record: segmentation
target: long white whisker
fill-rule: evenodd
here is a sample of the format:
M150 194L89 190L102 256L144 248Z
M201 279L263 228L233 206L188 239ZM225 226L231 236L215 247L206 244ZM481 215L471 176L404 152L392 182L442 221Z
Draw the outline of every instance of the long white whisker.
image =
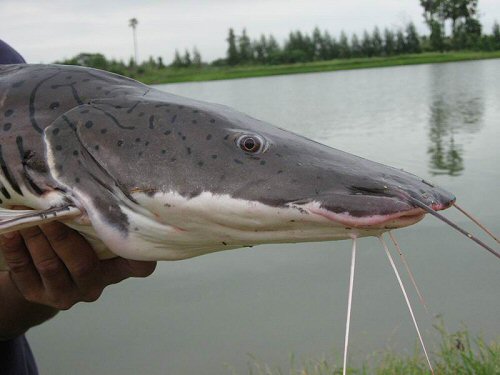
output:
M477 225L486 233L491 237L498 243L500 244L500 239L494 235L491 231L482 224L479 221L479 220L467 212L462 208L456 204L456 202L452 205L456 208L467 217Z
M413 274L408 264L399 244L396 240L392 233L393 232L388 231L389 235L399 254L402 262L404 265L408 273L414 287L418 295L419 299L425 310L427 314L429 313L428 309L422 294L421 293L417 285Z
M356 237L353 238L351 263L350 272L349 287L348 300L347 315L345 333L345 343L344 347L343 368L343 375L346 374L348 346L350 325L351 311L353 290L354 274L355 269L356 247Z
M392 257L388 249L387 245L381 234L379 239L383 246L387 256L397 278L399 284L402 291L410 313L420 341L422 347L427 361L431 372L434 375L433 367L432 366L424 343L416 320L410 302L403 284Z

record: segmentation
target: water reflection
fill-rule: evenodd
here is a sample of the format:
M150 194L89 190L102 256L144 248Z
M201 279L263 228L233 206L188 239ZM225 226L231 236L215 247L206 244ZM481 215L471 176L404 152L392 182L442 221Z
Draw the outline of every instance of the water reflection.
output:
M471 77L452 67L447 69L440 65L432 65L431 70L431 80L432 100L430 104L429 129L429 140L428 153L430 157L430 174L435 175L446 174L452 176L460 176L464 169L464 142L468 140L472 134L477 133L482 127L484 110L481 73Z

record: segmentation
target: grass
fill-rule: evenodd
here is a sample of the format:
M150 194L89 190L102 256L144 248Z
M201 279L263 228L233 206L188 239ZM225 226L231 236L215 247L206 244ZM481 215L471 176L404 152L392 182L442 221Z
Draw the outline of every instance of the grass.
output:
M439 63L485 59L500 58L500 51L491 52L470 51L435 53L425 53L384 57L342 59L304 63L277 65L253 65L229 67L217 67L209 66L197 68L176 68L152 69L140 74L136 74L133 78L148 84L155 84L181 82L218 80L279 75L356 69L408 65L434 63Z
M442 324L436 327L442 338L437 351L433 353L433 366L436 375L489 375L500 374L500 343L496 341L486 342L480 335L472 339L466 329L453 333L447 332ZM373 356L373 360L367 361L359 368L349 368L347 373L353 375L366 375L370 374L381 375L425 375L430 374L427 364L419 349L411 355L403 355L390 352L380 353ZM260 363L256 358L251 357L248 370L249 375L335 375L342 374L342 367L326 359L306 361L299 366L295 365L292 358L291 368L288 372Z

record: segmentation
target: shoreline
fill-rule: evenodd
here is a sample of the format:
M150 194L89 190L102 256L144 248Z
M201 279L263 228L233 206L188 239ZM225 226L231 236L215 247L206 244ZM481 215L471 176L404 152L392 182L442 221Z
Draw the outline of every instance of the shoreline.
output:
M130 75L134 79L147 84L158 84L220 80L261 77L269 76L345 70L363 69L385 67L466 61L490 59L500 59L500 51L484 52L468 51L464 52L426 53L381 57L341 59L303 63L278 65L252 65L228 67L220 67L206 66L199 68L170 68L148 70L144 73Z

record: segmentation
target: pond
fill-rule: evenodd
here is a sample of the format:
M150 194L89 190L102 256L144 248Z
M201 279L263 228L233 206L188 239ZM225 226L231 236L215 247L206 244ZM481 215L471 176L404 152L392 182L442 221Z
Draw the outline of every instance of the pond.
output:
M297 363L304 359L332 358L341 363L349 277L350 241L287 245L266 245L218 253L178 262L160 264L152 277L144 280L130 280L106 290L99 302L78 305L49 322L30 331L29 336L42 374L225 374L246 374L252 356L273 367L288 368L293 354ZM181 95L228 105L256 117L344 151L410 171L454 193L462 205L482 220L493 232L500 233L500 60L412 66L209 82L162 85L157 88ZM424 337L432 349L437 339L433 326L442 318L449 330L457 330L464 323L473 334L482 332L487 339L500 336L500 276L498 260L436 219L429 217L417 225L395 232L430 310L428 315L419 303L409 281L405 278ZM350 365L356 365L386 347L402 352L413 352L417 338L397 283L378 240L370 238L359 241L351 330ZM445 214L464 227L479 232L453 208Z

